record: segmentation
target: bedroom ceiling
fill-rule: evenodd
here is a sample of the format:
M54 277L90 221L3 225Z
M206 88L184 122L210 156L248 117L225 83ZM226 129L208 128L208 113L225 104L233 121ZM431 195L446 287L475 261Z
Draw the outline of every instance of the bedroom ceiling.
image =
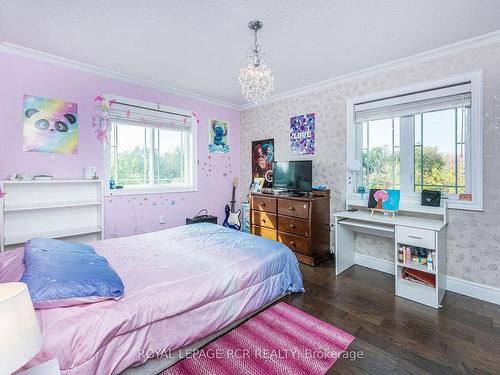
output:
M281 93L352 72L500 29L500 0L310 0L212 0L142 0L85 0L0 0L0 40L86 63L161 84L237 104L244 104L238 83L238 73L252 41L252 35L246 26L249 19L258 18L264 22L264 28L258 33L265 57L275 76L275 94Z

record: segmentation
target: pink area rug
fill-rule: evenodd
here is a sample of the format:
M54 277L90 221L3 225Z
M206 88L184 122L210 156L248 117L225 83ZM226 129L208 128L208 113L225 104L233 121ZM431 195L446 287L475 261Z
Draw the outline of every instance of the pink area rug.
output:
M325 374L328 370L354 340L353 336L318 319L286 303L281 302L260 313L231 331L167 369L160 375L197 374L300 374Z

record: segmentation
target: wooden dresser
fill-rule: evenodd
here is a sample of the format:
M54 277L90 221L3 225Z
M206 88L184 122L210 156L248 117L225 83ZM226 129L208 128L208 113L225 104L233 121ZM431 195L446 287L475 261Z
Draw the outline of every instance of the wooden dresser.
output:
M295 254L300 262L313 266L329 258L330 238L330 222L329 218L330 212L330 194L327 190L323 196L299 197L292 197L281 195L251 193L250 205L251 233L257 235L281 242L291 249Z

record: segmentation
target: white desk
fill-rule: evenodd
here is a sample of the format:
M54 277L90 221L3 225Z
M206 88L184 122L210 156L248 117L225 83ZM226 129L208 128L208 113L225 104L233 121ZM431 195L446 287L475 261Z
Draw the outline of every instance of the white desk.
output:
M401 212L397 213L395 218L376 213L372 216L368 210L346 211L335 214L335 257L336 275L340 274L355 264L355 247L354 240L356 232L385 237L394 239L395 283L396 295L433 307L438 308L446 291L446 207L443 207L442 215L422 216L415 216L405 215ZM404 264L398 262L398 252L399 244L425 248L436 252L436 263L434 271L427 271L421 265ZM436 276L436 288L414 283L402 278L401 274L404 267L412 268L427 272Z

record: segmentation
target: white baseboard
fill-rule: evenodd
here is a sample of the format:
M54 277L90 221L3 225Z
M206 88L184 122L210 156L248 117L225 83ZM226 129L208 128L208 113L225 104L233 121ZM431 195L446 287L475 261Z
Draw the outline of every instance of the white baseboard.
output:
M481 300L500 305L500 288L490 286L483 284L473 282L451 276L447 276L447 290ZM355 264L393 275L395 271L395 267L394 262L389 261L358 253L355 253Z
M355 264L359 265L379 271L394 275L395 271L395 266L394 262L389 261L359 253L355 253Z
M482 300L500 305L500 288L490 286L483 284L473 282L451 276L447 276L447 290L468 296Z

